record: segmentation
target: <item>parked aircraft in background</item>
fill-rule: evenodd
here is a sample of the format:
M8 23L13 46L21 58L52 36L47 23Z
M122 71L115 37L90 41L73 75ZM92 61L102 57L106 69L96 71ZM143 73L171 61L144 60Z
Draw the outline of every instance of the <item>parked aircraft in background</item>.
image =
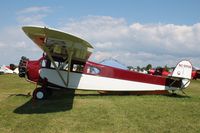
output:
M13 68L12 68L9 66L4 65L0 67L0 74L19 74L18 68L17 67Z
M148 72L149 74L154 75L167 76L171 76L171 75L173 71L173 69L168 70L168 71L164 68L157 68L155 69L150 69ZM193 69L191 75L192 79L196 79L195 80L199 78L200 78L200 70Z
M13 70L11 70L9 66L6 66L4 65L0 67L0 74L13 74Z

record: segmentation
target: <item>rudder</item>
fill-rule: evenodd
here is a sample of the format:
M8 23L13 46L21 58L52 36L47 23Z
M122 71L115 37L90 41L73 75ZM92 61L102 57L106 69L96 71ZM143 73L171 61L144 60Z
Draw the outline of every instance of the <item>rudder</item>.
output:
M176 65L176 66L172 74L172 77L180 78L185 79L191 79L192 69L192 65L189 61L185 60L184 60L180 62Z

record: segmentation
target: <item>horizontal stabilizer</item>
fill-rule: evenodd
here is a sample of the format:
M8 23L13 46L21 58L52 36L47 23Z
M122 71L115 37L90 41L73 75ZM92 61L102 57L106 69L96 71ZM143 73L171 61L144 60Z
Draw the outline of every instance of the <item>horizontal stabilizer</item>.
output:
M172 74L172 77L174 77L186 79L191 79L192 69L192 64L188 61L184 60L180 62L179 62L175 68Z

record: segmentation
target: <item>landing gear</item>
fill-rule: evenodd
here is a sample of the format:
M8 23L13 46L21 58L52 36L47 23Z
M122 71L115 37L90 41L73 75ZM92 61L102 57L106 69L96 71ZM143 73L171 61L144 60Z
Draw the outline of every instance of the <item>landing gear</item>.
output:
M51 96L53 92L52 91L50 88L46 88L38 87L40 88L36 88L33 92L33 99L40 100L47 99L47 97Z
M38 88L36 88L33 93L33 98L38 100L42 100L47 98L47 93L46 89L44 89L40 87Z
M40 100L46 99L47 97L52 95L52 91L49 87L48 89L48 84L47 86L48 82L47 78L44 78L42 81L42 86L41 87L37 87L37 86L36 84L36 88L33 93L33 99Z

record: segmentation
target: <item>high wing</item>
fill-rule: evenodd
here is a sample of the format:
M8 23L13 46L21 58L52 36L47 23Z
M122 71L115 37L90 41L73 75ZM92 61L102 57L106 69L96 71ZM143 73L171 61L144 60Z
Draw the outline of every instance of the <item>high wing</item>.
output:
M93 48L88 42L78 37L65 33L61 31L50 29L45 27L25 26L21 28L23 29L23 30L29 38L39 46L46 54L52 63L58 74L60 78L65 85L66 89L68 87L69 81L69 75L71 68L71 62L73 61L85 63L91 55ZM63 66L62 65L58 67L54 61L58 61L63 62L63 65L67 66L68 73L67 74L67 82L65 82L64 78L61 74L60 70Z
M39 46L43 51L48 53L53 57L55 57L60 58L65 60L71 53L72 55L72 60L74 60L82 62L86 62L90 56L92 52L93 48L91 45L91 44L84 40L75 36L65 33L61 31L51 29L44 27L29 26L25 26L21 28L23 29L23 30L29 38Z

